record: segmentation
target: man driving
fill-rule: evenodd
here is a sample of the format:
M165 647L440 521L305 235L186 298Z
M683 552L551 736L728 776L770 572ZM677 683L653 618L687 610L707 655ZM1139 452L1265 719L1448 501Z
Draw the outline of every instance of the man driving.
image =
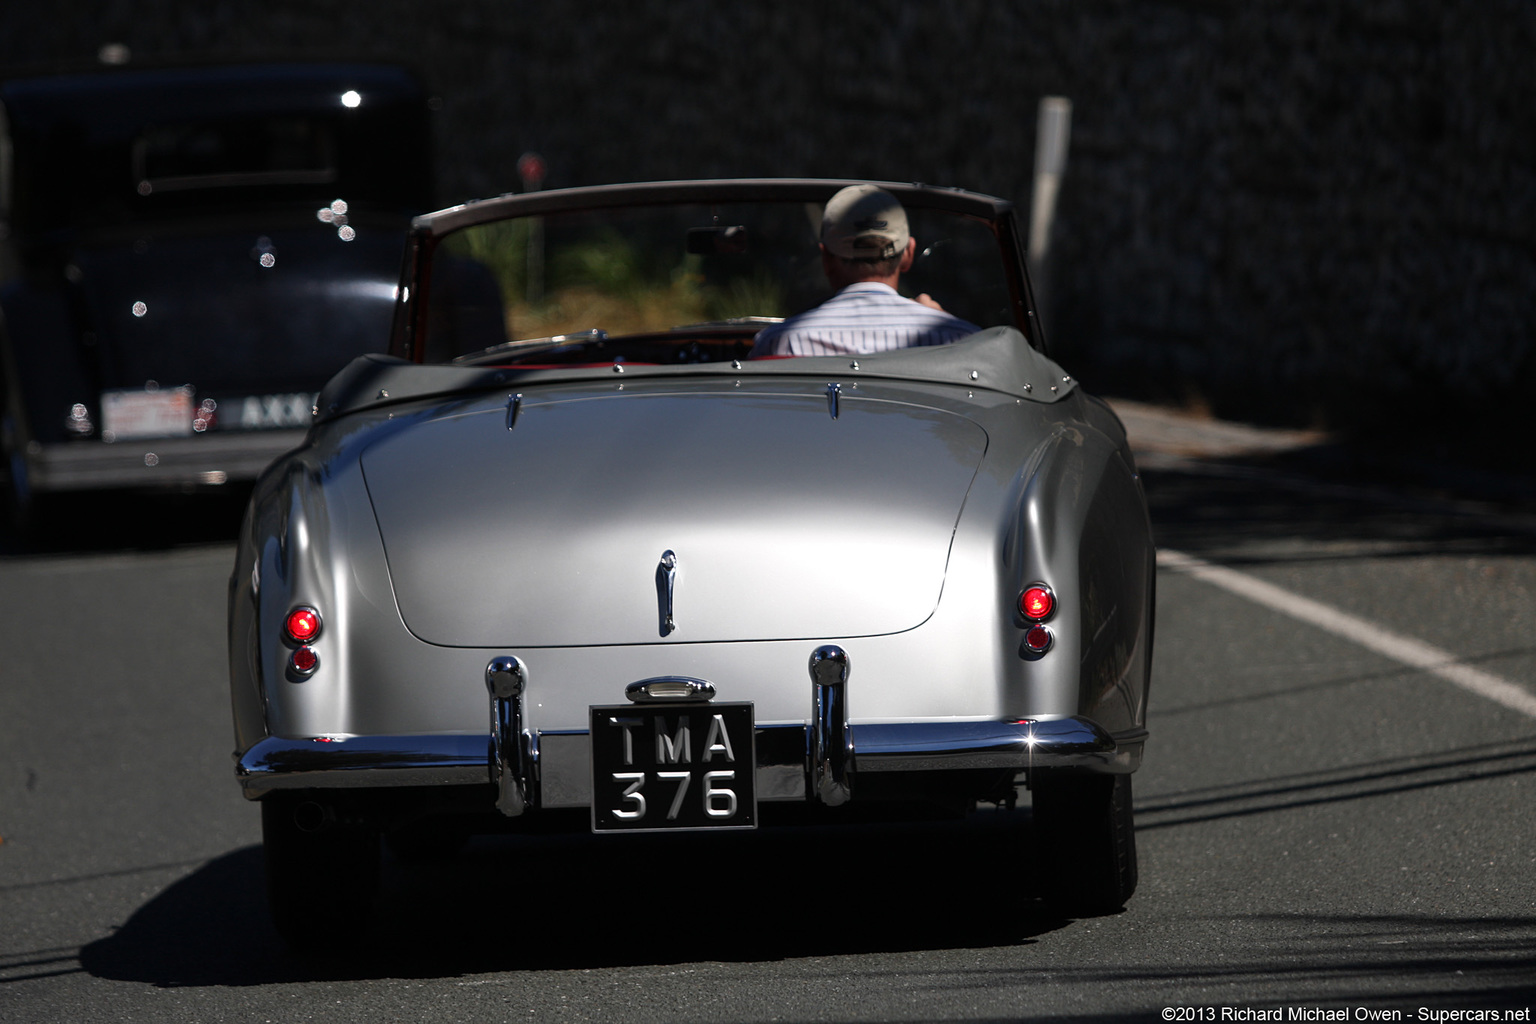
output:
M909 347L948 344L975 332L980 328L945 311L925 293L909 300L896 291L900 276L913 266L917 242L910 236L905 211L893 194L868 184L844 187L824 207L820 247L824 272L836 293L822 304L757 333L750 356L788 355L801 356L873 353Z

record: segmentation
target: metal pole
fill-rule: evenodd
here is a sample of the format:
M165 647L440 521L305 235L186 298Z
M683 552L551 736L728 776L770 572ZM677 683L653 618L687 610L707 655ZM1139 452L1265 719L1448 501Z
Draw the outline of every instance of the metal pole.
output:
M531 305L538 305L544 299L544 266L545 248L542 218L530 218L526 255L526 300ZM538 153L526 153L518 161L517 166L524 193L541 190L547 166Z
M1065 168L1070 134L1072 102L1065 97L1047 96L1039 100L1035 167L1028 254L1032 268L1042 269L1049 252L1051 230L1057 196Z
M1071 101L1063 97L1047 96L1039 100L1035 168L1027 257L1037 315L1042 326L1049 326L1049 308L1052 290L1051 269L1048 261L1056 201L1065 168L1070 130Z

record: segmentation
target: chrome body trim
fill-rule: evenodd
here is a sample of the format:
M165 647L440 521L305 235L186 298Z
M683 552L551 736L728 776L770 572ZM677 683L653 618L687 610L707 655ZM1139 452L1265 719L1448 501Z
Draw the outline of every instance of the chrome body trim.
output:
M512 656L498 656L490 661L485 671L485 682L490 695L491 724L490 777L498 786L497 808L506 816L519 816L528 806L529 757L525 756L522 701L527 685L527 671L521 660Z
M662 676L640 680L626 685L625 698L635 703L654 701L680 701L705 702L713 700L716 695L716 686L708 680L683 676Z
M830 417L835 420L839 415L839 400L841 393L841 387L839 383L829 383L826 388L826 392Z
M846 687L849 671L849 657L843 649L835 645L823 645L811 654L809 669L813 684L813 717L809 743L809 756L812 777L811 788L821 802L829 806L838 806L848 801L852 795L850 773L854 757L854 739L848 725Z
M857 733L857 757L852 774L977 768L1026 770L1044 767L1077 767L1118 773L1134 771L1140 765L1145 729L1113 736L1087 718L1065 717L1027 720L862 724L849 727L850 736ZM309 739L264 738L237 759L236 774L248 799L274 790L298 788L340 788L486 784L491 756L483 734L431 734L408 736L364 736ZM536 765L539 784L530 801L542 807L586 807L590 790L590 759L586 732L556 731L527 737L527 751ZM773 744L761 742L764 734L798 734L808 740L815 732L800 724L758 726L759 800L790 801L806 799L805 761L770 753L775 749L790 751L804 748L800 742Z

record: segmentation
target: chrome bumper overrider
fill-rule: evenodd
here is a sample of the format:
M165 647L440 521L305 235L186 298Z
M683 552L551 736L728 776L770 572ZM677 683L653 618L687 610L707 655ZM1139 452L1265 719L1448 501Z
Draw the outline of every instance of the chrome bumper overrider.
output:
M1139 766L1146 730L1113 736L1086 718L1064 717L1043 719L848 725L846 743L848 788L857 800L859 774L969 769L1016 769L1075 766L1110 772L1132 772ZM506 743L499 750L485 733L284 739L270 736L237 756L236 775L249 799L277 789L496 784L506 793L504 774L514 760ZM590 765L585 732L525 734L522 788L533 807L585 806L590 786ZM759 726L758 788L760 800L803 800L833 773L819 768L814 724Z

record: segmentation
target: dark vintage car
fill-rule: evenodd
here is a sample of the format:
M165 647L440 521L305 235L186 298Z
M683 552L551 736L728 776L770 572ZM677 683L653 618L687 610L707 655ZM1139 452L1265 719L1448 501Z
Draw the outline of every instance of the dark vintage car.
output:
M302 441L320 385L355 356L385 349L408 219L431 206L428 96L409 71L385 64L269 64L126 68L14 78L0 83L0 431L13 510L25 516L37 495L103 488L190 487L253 479L274 456Z
M379 874L381 837L401 856L448 850L472 833L567 826L591 830L619 856L633 831L752 829L797 820L863 820L920 807L953 815L1030 796L1032 816L1008 815L1040 843L1034 889L1070 915L1119 909L1137 884L1130 775L1142 762L1152 641L1154 553L1140 481L1120 421L1045 354L1011 203L955 189L885 184L904 206L919 253L904 282L981 329L951 344L862 355L751 358L756 332L827 297L817 245L821 208L847 181L750 179L605 186L501 197L415 220L388 354L360 357L324 387L307 441L262 475L247 511L230 586L230 659L238 783L261 804L271 907L282 934L300 945L331 941L330 921L366 921Z

